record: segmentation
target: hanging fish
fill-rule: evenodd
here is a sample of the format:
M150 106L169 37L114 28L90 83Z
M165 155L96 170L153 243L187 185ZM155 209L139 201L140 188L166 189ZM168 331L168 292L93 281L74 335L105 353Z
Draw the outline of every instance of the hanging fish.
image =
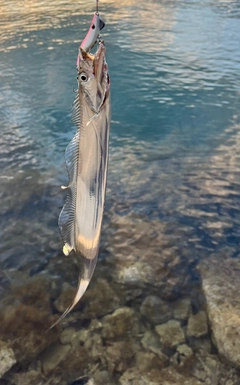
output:
M63 252L67 257L71 252L75 253L81 265L81 273L79 280L77 292L73 301L53 327L72 310L86 291L94 271L98 256L102 221L103 217L107 176L110 117L110 85L107 62L105 58L106 52L104 42L100 37L100 30L105 26L97 10L93 17L88 33L80 46L77 61L78 85L72 111L72 120L78 130L66 149L65 156L69 179L68 187L61 187L67 190L66 202L59 216L59 224L60 232L64 242ZM97 50L95 54L89 52L97 42Z

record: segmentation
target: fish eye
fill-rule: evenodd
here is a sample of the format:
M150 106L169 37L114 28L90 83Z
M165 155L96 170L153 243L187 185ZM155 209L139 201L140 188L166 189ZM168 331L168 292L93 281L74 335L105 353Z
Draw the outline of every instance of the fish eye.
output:
M87 77L86 72L85 74L84 72L80 74L80 79L82 82L86 82L88 79L88 75Z

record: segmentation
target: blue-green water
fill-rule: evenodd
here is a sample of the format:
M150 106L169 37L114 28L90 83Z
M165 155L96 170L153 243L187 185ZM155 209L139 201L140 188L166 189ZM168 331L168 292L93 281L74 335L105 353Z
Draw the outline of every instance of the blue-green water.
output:
M223 276L236 277L228 271L228 264L224 267L223 258L239 258L240 211L240 1L206 0L99 0L100 13L107 23L102 33L106 43L112 94L112 116L108 181L99 260L91 283L80 303L58 326L49 332L44 332L69 305L75 292L78 274L74 258L64 258L57 222L65 198L60 186L66 184L68 179L64 158L65 149L75 132L71 119L71 108L77 83L76 61L79 45L87 32L94 10L94 0L65 1L0 0L0 344L0 354L5 355L2 341L6 341L13 349L17 362L0 380L3 384L65 385L85 374L93 376L99 385L154 383L195 384L237 383L239 372L218 358L216 346L212 344L210 333L214 326L207 319L208 311L200 281L202 277L201 261L205 260L207 268L218 258L221 264L220 270L209 269L210 275L225 269ZM170 344L159 337L158 325L170 335ZM200 317L194 333L189 332L190 320ZM229 347L235 337L229 334ZM225 298L228 306L235 300Z
M109 171L105 221L102 238L102 253L117 247L120 238L122 244L139 250L145 236L144 230L139 241L137 234L128 237L124 222L114 231L113 224L116 218L125 217L126 223L132 220L162 224L153 236L148 248L156 248L155 240L160 236L165 240L159 243L159 253L191 255L191 263L212 253L224 253L228 256L238 256L240 229L240 127L240 7L238 1L211 1L203 0L187 1L101 0L99 9L107 24L103 32L107 48L107 59L110 69L112 92L112 116ZM71 122L71 105L74 98L73 88L77 86L75 65L79 44L87 31L94 9L94 2L43 1L39 2L1 0L0 59L0 111L1 133L0 139L1 219L0 223L1 249L0 259L3 268L32 266L47 262L62 247L57 225L58 215L64 201L59 186L66 183L67 175L64 164L64 151L75 130Z

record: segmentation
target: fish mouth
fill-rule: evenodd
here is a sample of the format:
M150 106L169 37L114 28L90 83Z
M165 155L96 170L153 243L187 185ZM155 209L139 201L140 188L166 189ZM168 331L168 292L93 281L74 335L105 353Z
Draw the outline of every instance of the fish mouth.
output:
M105 56L105 48L104 41L102 41L98 43L98 45L97 49L95 53L86 52L80 48L78 56L76 66L77 64L77 68L78 72L81 64L86 63L87 66L95 76L99 77L99 82L101 77L99 73L103 73L106 69Z
M103 51L105 50L104 42L102 41L98 43L98 46L96 52L94 53L84 51L80 46L76 64L77 70L79 70L81 62L85 62L89 64L93 65L93 68L96 67L96 63L98 62L102 52Z
M81 49L81 47L80 46L79 51L77 58L76 66L78 71L79 71L81 62L83 61L86 62L94 62L94 54L92 54Z

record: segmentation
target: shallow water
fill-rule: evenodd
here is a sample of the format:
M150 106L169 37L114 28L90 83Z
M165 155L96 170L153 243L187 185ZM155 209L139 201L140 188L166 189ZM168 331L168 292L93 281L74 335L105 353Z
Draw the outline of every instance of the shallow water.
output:
M151 254L167 262L179 257L185 265L177 264L175 276L190 270L202 259L214 254L239 257L240 212L240 117L239 113L240 95L240 49L239 30L240 8L238 1L170 1L102 0L99 6L107 24L103 33L106 44L112 87L112 116L109 171L106 207L101 246L101 259L110 266L109 277L115 277L118 264L124 264L123 259L130 263L140 255L151 264ZM0 260L3 269L17 268L35 274L44 270L54 274L50 262L59 254L58 263L64 265L65 261L60 252L62 245L57 226L57 219L64 200L59 186L68 180L64 164L64 151L75 130L71 122L71 105L74 98L73 89L76 85L75 65L78 47L88 28L94 6L93 2L42 1L38 2L0 0L1 27L0 32L0 119L1 123L0 154L1 203L0 214L1 251ZM195 273L191 272L190 284L195 285Z

